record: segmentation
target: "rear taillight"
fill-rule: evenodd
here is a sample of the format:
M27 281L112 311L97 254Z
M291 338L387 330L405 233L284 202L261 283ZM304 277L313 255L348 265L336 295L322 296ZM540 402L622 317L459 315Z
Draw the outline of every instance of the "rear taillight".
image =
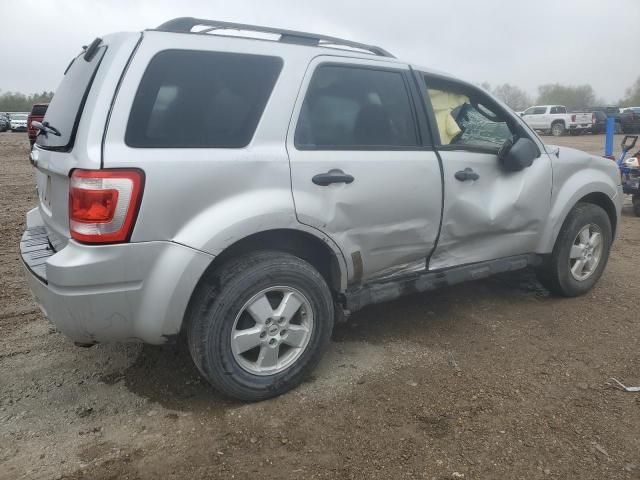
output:
M138 212L144 186L144 173L139 170L127 169L99 170L88 170L74 169L70 178L69 195L69 225L71 236L75 240L86 243L109 243L124 242L129 240Z

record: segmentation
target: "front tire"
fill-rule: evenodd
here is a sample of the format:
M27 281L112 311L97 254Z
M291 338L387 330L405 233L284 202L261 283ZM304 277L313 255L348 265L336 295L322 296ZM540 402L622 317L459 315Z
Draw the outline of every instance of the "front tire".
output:
M196 291L186 319L188 343L194 362L203 376L217 389L229 396L247 401L258 401L279 395L299 385L319 361L329 342L334 320L334 307L330 290L321 274L307 262L290 254L272 251L263 251L242 256L227 263L218 270L207 275Z
M561 122L557 122L552 125L551 131L552 135L558 137L564 135L565 131L565 125Z
M567 217L558 235L552 254L544 260L542 265L537 272L539 281L549 290L555 294L567 297L572 297L584 294L591 290L601 276L607 263L612 241L612 229L608 214L600 207L594 204L578 203Z

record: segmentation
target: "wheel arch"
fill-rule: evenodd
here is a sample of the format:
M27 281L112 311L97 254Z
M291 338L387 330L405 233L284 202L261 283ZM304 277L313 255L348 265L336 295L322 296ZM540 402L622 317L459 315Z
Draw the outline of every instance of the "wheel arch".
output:
M318 270L327 283L334 297L339 301L343 301L343 293L346 289L348 275L346 263L337 246L333 245L329 239L325 239L304 230L289 228L275 228L254 233L239 239L229 245L213 258L192 291L182 324L182 329L184 329L194 297L209 275L230 260L244 254L258 250L274 250L289 253L305 260Z
M338 254L328 242L306 231L288 228L276 228L251 234L236 241L227 247L218 255L214 259L209 268L214 270L232 258L257 250L274 250L289 253L299 257L308 262L321 273L332 291L339 293L346 289L346 266L341 254Z
M544 230L535 253L546 254L551 253L559 233L569 214L578 203L589 203L597 205L604 209L610 219L612 228L612 238L615 238L616 231L618 224L618 210L614 200L616 191L606 179L589 183L584 182L584 176L590 173L583 171L570 181L565 184L554 201ZM572 189L580 183L581 188ZM592 174L598 171L590 170Z
M590 203L601 207L607 214L611 223L612 231L612 238L615 238L617 229L618 218L615 204L614 203L609 196L602 192L592 192L579 199L577 203Z

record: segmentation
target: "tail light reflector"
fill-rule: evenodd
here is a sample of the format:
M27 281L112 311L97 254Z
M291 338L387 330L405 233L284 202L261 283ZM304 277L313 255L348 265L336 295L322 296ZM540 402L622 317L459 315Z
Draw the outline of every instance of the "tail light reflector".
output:
M76 169L71 174L69 190L69 227L72 238L83 243L110 243L125 242L129 240L138 212L144 186L144 172L134 169L88 170Z

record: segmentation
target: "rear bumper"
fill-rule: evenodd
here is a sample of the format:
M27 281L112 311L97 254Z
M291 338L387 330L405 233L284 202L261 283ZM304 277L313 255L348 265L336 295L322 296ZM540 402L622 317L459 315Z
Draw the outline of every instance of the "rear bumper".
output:
M36 210L28 213L28 225L20 243L21 255L27 271L27 278L31 290L46 316L61 331L73 341L84 343L139 340L147 343L160 344L179 332L191 294L202 274L213 259L211 255L171 242L164 241L97 246L88 246L71 241L57 253L51 249L44 227L38 224L39 214Z

